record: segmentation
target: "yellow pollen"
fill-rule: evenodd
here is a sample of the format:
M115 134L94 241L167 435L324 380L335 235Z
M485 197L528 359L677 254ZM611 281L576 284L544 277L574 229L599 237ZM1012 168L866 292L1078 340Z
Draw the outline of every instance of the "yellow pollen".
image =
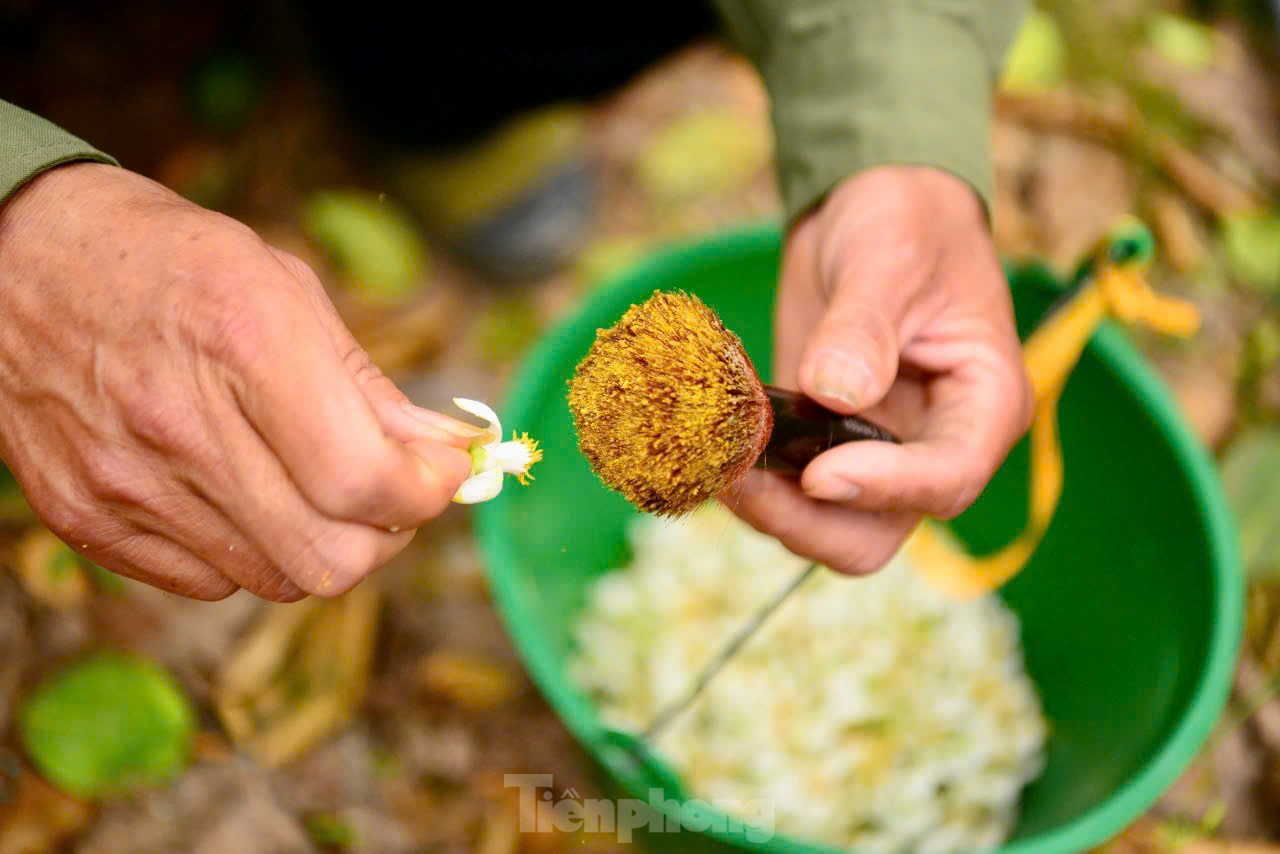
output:
M536 478L528 471L535 464L543 459L543 452L538 446L538 441L530 438L527 432L517 435L513 429L513 440L525 446L529 454L529 462L524 471L516 475L518 482L523 486L527 486L529 481Z

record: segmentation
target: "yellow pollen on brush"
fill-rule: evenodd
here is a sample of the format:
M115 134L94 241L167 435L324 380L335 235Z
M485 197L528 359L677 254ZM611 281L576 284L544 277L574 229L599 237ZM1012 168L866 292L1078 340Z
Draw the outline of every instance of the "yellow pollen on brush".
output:
M656 292L644 303L632 306L612 328L602 329L570 382L569 402L582 451L601 480L644 511L665 515L682 515L723 490L751 466L767 438L771 423L769 400L739 340L700 299L685 293Z

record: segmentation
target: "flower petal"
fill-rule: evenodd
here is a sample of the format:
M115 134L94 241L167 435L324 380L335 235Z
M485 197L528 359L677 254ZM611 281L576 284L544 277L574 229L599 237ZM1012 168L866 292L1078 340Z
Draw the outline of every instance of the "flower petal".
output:
M455 397L452 402L459 408L489 423L488 424L487 435L491 441L499 441L502 436L502 431L499 417L491 407L479 401L463 398Z
M498 470L493 470L480 473L469 478L459 487L452 500L456 503L463 504L472 504L485 502L495 497L502 491L504 473Z

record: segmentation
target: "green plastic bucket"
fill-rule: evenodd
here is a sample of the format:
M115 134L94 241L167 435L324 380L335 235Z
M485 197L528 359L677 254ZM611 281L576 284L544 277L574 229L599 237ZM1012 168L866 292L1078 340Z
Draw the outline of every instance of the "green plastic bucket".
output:
M1000 593L1021 618L1027 667L1039 689L1050 726L1046 771L1023 795L1020 823L1002 851L1012 854L1062 854L1087 849L1115 835L1150 806L1188 765L1210 732L1227 697L1242 626L1243 584L1234 530L1210 459L1180 417L1165 387L1118 328L1103 328L1094 338L1066 388L1060 411L1067 483L1054 524L1030 565ZM509 489L478 512L478 528L496 602L515 645L548 701L626 797L644 800L654 779L612 746L590 700L575 688L565 669L572 645L571 624L591 579L627 560L623 528L636 511L597 482L578 450L566 399L566 383L596 333L656 289L685 289L702 297L741 338L763 377L770 376L771 306L781 243L775 227L752 227L660 252L591 295L579 311L546 336L523 364L501 413L504 423L540 439L546 453L531 487ZM954 523L956 532L977 550L994 548L1018 530L1026 512L1026 444L1016 449L975 506ZM782 835L754 844L745 833L653 834L648 847L676 851L731 849L795 852L831 850ZM1010 271L1020 327L1024 335L1057 294L1057 284L1041 269Z

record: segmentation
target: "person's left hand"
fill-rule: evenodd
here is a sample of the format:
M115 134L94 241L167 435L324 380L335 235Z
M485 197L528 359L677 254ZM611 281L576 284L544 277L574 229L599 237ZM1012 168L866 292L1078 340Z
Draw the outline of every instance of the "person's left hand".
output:
M961 179L932 168L891 166L874 169L848 179L792 229L786 242L775 322L775 384L801 391L836 412L862 414L900 436L904 443L856 442L835 447L811 462L798 481L755 469L721 497L739 516L799 554L846 573L868 573L887 563L924 514L951 519L974 501L1029 424L1033 406L1014 324L1011 300L977 196Z

